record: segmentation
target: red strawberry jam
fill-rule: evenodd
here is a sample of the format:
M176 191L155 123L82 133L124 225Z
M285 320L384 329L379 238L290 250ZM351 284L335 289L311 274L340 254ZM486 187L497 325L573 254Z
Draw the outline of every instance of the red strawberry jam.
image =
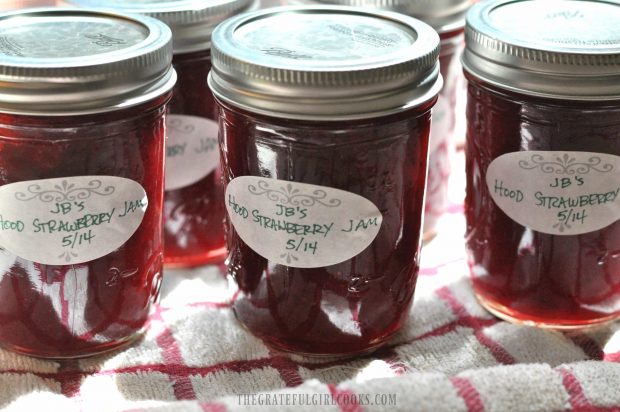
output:
M0 15L0 34L6 42L0 67L6 74L6 88L12 92L0 97L0 212L3 218L0 234L0 346L37 357L70 358L92 355L121 346L135 339L144 328L153 302L157 299L162 275L163 253L162 223L165 124L164 117L175 75L171 67L171 35L168 27L153 19L85 11L37 10ZM31 67L27 73L20 71L23 61ZM25 22L15 31L14 18ZM62 71L50 68L61 64ZM27 86L22 80L32 76Z
M468 16L464 62L468 82L467 125L467 195L466 199L467 243L474 289L482 304L500 317L517 322L562 329L579 328L620 318L620 205L618 180L620 175L620 37L618 4L589 1L567 1L545 2L500 0L479 3Z

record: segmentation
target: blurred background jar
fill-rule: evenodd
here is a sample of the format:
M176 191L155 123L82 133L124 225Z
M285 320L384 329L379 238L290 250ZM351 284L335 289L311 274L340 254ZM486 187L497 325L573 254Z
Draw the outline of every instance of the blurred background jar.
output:
M56 0L0 0L0 10L10 10L31 7L48 7L56 5Z
M166 189L164 201L164 220L165 264L169 267L190 267L213 263L221 263L226 257L223 220L225 213L219 161L217 110L212 94L207 85L207 76L211 68L211 34L214 28L225 19L243 12L252 6L252 0L228 0L215 2L208 0L185 0L128 2L123 0L71 0L72 4L87 7L101 7L125 12L138 13L156 18L167 24L172 29L174 50L173 64L178 76L167 118L166 165Z
M439 37L429 25L404 15L369 9L332 6L274 8L226 20L213 34L213 68L208 81L221 107L220 115L222 158L228 216L228 273L239 292L232 308L241 323L268 344L282 350L313 355L349 355L370 351L384 344L401 326L409 314L418 273L431 109L442 85L438 62Z
M481 303L494 314L511 321L561 329L579 328L606 322L620 317L620 134L620 2L582 0L568 1L499 0L478 3L468 15L463 63L468 81L466 167L467 173L466 215L467 221L467 245L474 289Z
M333 4L387 10L402 13L421 20L432 26L439 33L441 40L441 52L440 57L441 73L445 83L433 111L430 142L424 223L424 240L429 242L436 234L437 223L449 205L448 182L451 170L451 160L455 147L455 137L457 94L461 89L462 79L462 70L459 57L463 46L465 18L468 9L475 2L471 0L396 0L392 1L378 0L314 0L315 4Z
M158 298L162 274L163 250L162 226L165 112L176 77L171 65L172 41L169 28L155 19L102 12L50 9L7 12L0 15L0 73L3 79L0 98L0 345L12 350L39 357L70 358L92 355L128 344L144 329L152 303Z

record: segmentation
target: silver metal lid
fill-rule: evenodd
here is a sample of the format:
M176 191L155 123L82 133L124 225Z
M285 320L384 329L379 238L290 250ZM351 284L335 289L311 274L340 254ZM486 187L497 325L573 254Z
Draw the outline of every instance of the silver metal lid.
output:
M273 8L250 13L227 20L214 30L212 50L213 68L209 76L209 84L216 97L249 111L283 118L335 120L373 117L399 112L426 102L438 93L442 84L438 63L439 37L431 27L420 21L397 13L338 6L301 6Z
M497 0L480 3L473 7L467 17L466 33L466 49L463 56L463 64L466 70L488 83L526 94L554 98L565 98L577 100L607 100L620 98L620 1L614 0Z
M172 31L174 53L184 53L209 49L211 45L211 35L215 27L224 20L251 8L254 0L123 0L64 0L82 7L93 7L111 9L126 13L138 13L159 19L168 25Z
M142 103L154 98L171 89L176 79L175 73L171 66L172 47L170 30L162 23L152 18L141 16L130 17L115 13L107 13L73 9L31 9L0 14L0 112L25 114L54 115L92 113L109 111Z
M473 3L473 0L314 0L319 3L359 7L369 7L402 13L419 19L430 25L440 33L448 32L461 28L465 25L465 17L469 8Z

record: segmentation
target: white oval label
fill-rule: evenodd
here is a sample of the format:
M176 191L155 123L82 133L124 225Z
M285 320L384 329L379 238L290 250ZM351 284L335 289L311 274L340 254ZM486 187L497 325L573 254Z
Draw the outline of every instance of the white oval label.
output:
M305 268L322 267L336 264L356 256L369 246L377 235L382 223L382 214L372 202L365 198L346 191L322 186L251 176L242 176L231 180L226 189L226 207L232 223L242 240L260 255L276 263L292 267Z
M620 218L620 157L607 154L585 152L559 151L525 151L505 154L494 159L487 169L486 178L487 187L494 201L507 215L520 224L540 232L556 235L577 235L602 229Z
M147 196L142 186L133 180L111 176L82 176L28 181L9 184L0 187L0 246L20 257L38 263L53 265L65 265L83 263L107 255L121 246L129 239L141 224L148 204Z
M168 115L166 121L167 134L166 147L165 190L174 190L189 186L201 180L214 171L219 166L218 125L215 121L201 117L184 115Z

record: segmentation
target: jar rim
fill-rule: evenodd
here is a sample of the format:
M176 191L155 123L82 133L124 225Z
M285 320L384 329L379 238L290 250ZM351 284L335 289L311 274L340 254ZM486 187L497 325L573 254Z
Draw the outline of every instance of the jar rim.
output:
M172 66L172 50L171 33L166 25L150 17L84 9L66 8L37 8L1 13L0 18L0 38L10 46L0 48L0 78L3 84L0 94L0 111L4 113L38 115L85 114L112 111L146 102L172 89L176 80L176 74Z
M465 19L468 9L474 4L473 0L363 0L315 0L320 3L325 4L334 4L346 6L374 8L401 13L421 20L430 25L440 34L456 30L465 26Z
M228 18L251 9L255 4L257 0L173 0L159 1L155 0L135 2L130 2L123 0L63 0L75 6L108 10L113 10L118 12L139 14L155 18L165 23L172 30L173 44L173 53L179 54L211 49L211 35L216 26Z
M620 27L615 20L620 18L620 2L613 0L553 0L535 3L531 0L492 0L476 4L468 13L465 31L466 47L461 59L464 69L491 84L529 95L552 98L583 100L612 100L620 98ZM528 25L529 31L519 30Z
M213 32L212 67L208 82L215 97L249 111L276 117L313 120L341 120L382 116L406 110L424 103L438 94L442 86L438 60L440 43L438 34L427 24L402 14L343 6L289 6L256 11L227 20Z

